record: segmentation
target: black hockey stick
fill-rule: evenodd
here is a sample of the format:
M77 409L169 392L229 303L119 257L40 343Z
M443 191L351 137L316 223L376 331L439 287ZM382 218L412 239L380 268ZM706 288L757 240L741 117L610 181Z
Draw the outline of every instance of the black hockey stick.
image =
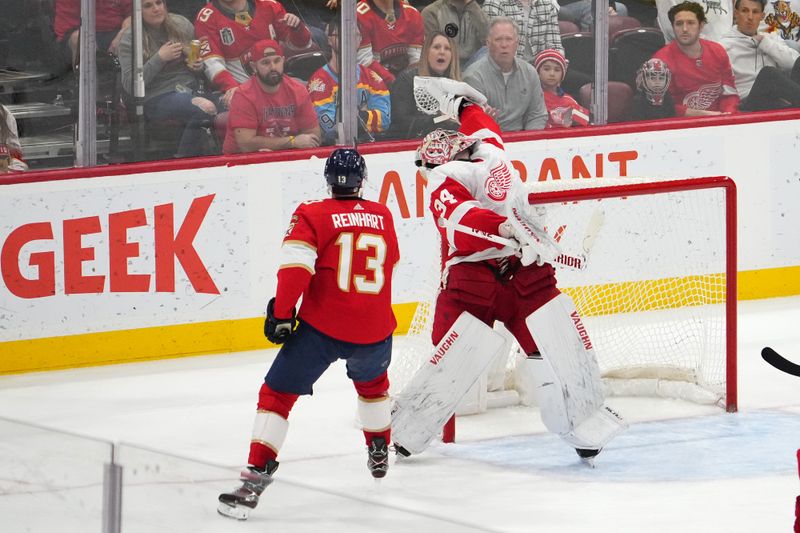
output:
M761 352L762 358L772 366L781 371L788 374L800 377L800 365L794 363L788 360L769 347L764 347Z

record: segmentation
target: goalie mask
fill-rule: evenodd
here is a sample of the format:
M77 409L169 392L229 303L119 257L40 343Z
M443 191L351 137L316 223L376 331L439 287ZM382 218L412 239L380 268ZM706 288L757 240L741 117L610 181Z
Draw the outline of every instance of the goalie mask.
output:
M461 152L474 146L480 140L473 137L469 137L459 132L452 130L437 129L424 137L416 152L415 159L415 164L422 169L431 169L451 161Z
M340 148L333 151L328 158L325 165L324 174L327 182L333 192L339 194L350 194L357 193L362 186L363 182L367 177L367 171L365 162L363 158L355 149L349 148Z
M663 100L671 81L671 73L666 63L660 59L652 58L647 61L638 69L636 77L636 86L638 90L644 93L648 101L653 105L659 106L663 104Z

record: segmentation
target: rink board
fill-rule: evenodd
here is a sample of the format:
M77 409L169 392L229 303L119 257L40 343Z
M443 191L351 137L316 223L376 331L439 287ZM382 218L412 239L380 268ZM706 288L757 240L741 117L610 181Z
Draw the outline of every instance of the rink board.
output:
M327 196L322 170L324 159L301 154L283 155L299 159L226 166L136 171L143 166L111 167L104 176L0 185L0 271L0 373L6 373L258 348L265 346L259 324L266 301L274 294L279 246L294 207L303 201ZM739 193L739 298L758 298L800 294L800 210L800 179L789 158L800 150L796 119L649 132L630 127L608 136L602 130L557 138L509 141L508 150L522 176L529 180L576 179L594 180L616 176L664 179L725 175L735 179ZM431 252L438 248L436 232L427 216L424 185L414 166L409 143L398 145L399 151L367 154L369 178L365 197L385 202L394 215L403 258L395 273L395 299L400 333L405 331L417 301L428 291L419 280L429 278ZM636 282L622 271L598 261L591 266L609 283ZM619 246L619 256L628 254L623 241Z

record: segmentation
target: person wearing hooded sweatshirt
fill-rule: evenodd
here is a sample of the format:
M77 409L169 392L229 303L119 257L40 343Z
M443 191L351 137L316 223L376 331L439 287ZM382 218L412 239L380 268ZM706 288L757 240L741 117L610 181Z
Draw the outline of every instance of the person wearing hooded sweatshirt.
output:
M764 17L764 0L736 0L734 10L736 25L722 37L721 43L727 52L734 72L736 88L741 100L740 109L744 111L755 111L800 106L800 54L774 34L757 33L759 26Z

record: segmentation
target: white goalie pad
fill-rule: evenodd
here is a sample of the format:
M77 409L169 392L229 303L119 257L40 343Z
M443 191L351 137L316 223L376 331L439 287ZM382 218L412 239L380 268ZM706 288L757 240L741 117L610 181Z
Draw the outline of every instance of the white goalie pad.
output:
M395 443L413 454L421 453L441 431L443 426L453 414L458 403L506 345L504 337L465 311L459 317L404 389L394 399L392 410L392 436Z
M625 428L625 424L619 416L604 405L604 394L599 368L589 335L570 297L565 294L561 294L527 317L526 322L543 358L528 358L525 365L537 386L536 394L543 421L548 430L559 435L573 447L599 449Z

